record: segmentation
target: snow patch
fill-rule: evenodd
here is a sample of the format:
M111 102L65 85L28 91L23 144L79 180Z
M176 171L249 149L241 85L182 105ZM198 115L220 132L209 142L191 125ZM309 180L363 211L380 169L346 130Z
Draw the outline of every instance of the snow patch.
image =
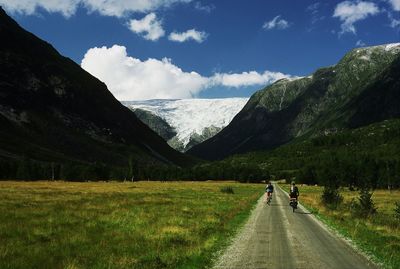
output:
M385 47L385 51L390 51L395 48L400 49L400 43L394 43L390 44L387 44Z
M281 110L283 101L286 93L287 88L286 84L284 87L283 94L282 94L279 106L279 110Z
M359 59L367 61L370 61L371 60L369 55L364 55L360 57L359 58Z
M137 108L149 111L162 118L167 121L168 124L175 128L179 140L182 141L185 147L189 143L191 135L195 133L201 135L204 129L211 126L222 128L228 125L235 115L242 109L249 99L250 98L223 98L219 99L180 99L174 100L163 99L139 101L131 101L121 102L126 106L133 109Z

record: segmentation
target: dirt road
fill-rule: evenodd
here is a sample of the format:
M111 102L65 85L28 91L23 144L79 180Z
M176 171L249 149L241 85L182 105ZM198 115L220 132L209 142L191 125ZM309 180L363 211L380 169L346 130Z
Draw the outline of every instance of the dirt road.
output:
M363 256L359 254L345 242L331 233L306 210L299 208L294 214L289 206L287 195L275 184L275 191L271 206L266 205L261 198L246 224L233 241L226 251L215 264L214 269L253 269L272 268L309 269L313 268L324 269L334 268L339 269L359 269L378 268Z

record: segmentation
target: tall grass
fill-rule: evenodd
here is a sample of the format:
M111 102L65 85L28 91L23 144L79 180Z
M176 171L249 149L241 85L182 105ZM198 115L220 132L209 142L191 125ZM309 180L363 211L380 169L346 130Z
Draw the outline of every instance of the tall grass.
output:
M225 245L228 237L232 235L247 216L251 208L264 189L258 185L230 183L209 183L179 182L171 183L149 182L123 183L81 183L47 182L22 183L18 182L0 182L0 268L142 268L203 268L210 264L213 254ZM221 187L234 186L235 192L232 196L220 192Z

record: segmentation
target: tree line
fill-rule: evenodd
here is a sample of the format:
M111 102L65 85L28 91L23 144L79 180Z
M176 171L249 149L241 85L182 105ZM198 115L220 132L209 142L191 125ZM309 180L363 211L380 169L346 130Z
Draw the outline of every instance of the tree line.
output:
M105 181L109 180L124 181L153 180L167 181L176 180L196 180L200 181L211 180L234 180L242 182L261 182L270 178L269 172L262 169L257 165L250 165L246 164L240 165L229 165L217 163L204 163L189 167L183 168L171 165L153 164L145 164L130 160L125 167L112 166L102 163L61 163L37 161L26 158L15 160L0 160L0 180L56 180L79 181Z
M391 120L352 130L347 130L334 134L317 136L303 139L269 151L252 152L246 154L233 156L223 160L211 162L200 162L191 167L180 167L158 163L145 163L128 155L125 166L114 166L103 163L46 162L32 160L26 157L18 159L0 159L0 179L35 180L69 180L76 181L113 180L128 181L145 180L236 180L242 182L260 182L272 179L286 179L290 181L294 180L299 183L339 186L346 186L352 188L360 188L367 185L373 188L400 188L400 120Z

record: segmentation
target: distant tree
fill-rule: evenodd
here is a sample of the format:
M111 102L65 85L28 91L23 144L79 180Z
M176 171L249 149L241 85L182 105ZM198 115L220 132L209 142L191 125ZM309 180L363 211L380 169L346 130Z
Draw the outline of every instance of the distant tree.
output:
M16 179L23 180L31 180L31 162L28 158L24 157L18 161L18 166L16 174Z
M316 184L317 182L315 167L310 165L308 165L298 171L296 178L298 183L311 184Z
M135 169L135 167L136 169L134 161L133 156L129 156L128 163L128 180L133 181L134 181L135 177L135 171L136 173Z
M400 222L400 201L397 201L395 204L395 210L394 208L395 217L398 221L399 219L399 224Z
M317 177L323 182L324 186L323 192L321 196L321 200L324 205L332 209L336 209L341 203L344 200L339 191L340 185L341 183L338 176L341 172L334 169L337 167L337 159L330 159L322 163L320 167L317 171Z
M370 189L367 185L364 185L360 190L360 194L358 200L358 204L353 205L353 213L354 213L358 216L364 218L376 213L376 208L372 199L372 194L373 194Z

